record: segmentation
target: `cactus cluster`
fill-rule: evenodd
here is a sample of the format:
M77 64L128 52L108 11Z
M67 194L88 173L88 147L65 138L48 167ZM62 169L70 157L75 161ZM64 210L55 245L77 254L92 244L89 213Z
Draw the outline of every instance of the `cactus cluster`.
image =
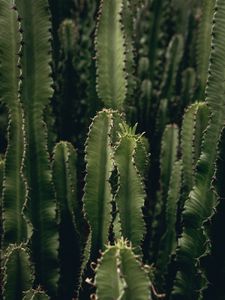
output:
M198 300L225 299L224 277L225 267L224 260L225 242L221 230L225 224L224 186L225 106L225 0L97 0L0 0L0 7L0 212L0 299L7 300L50 299L55 300L119 299L124 300Z

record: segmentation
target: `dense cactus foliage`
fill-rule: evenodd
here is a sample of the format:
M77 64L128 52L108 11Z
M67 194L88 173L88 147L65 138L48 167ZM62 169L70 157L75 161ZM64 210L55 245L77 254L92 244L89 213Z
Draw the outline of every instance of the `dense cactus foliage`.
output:
M225 222L224 188L225 102L225 0L219 0L53 0L0 0L0 7L0 247L0 298L6 300L50 299L55 300L119 299L124 300L200 300L225 299L224 275L225 271L224 257L225 241L222 233Z

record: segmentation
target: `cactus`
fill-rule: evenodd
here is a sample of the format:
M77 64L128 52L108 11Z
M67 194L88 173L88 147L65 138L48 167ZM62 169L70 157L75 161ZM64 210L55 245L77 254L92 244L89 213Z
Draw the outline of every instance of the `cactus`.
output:
M208 81L206 89L206 101L208 104L210 112L210 121L204 136L202 147L202 151L198 162L195 177L195 184L185 204L183 216L184 220L184 227L182 236L179 240L178 258L179 264L179 270L177 274L172 296L172 299L197 299L199 295L207 286L207 279L204 273L197 273L198 269L202 270L200 261L200 257L205 256L210 252L210 241L208 233L205 226L205 222L212 218L217 201L216 197L211 189L211 182L214 172L214 167L217 156L217 149L211 146L212 141L219 142L221 131L224 125L224 101L223 97L224 89L224 65L221 59L225 50L224 45L221 40L225 39L222 22L225 15L225 6L222 0L216 0L216 11L214 15L214 25L212 33L212 47L210 59L211 62L209 70Z
M151 299L150 284L146 271L142 268L141 264L134 255L133 250L128 244L125 240L120 240L113 246L108 246L104 253L103 253L100 261L96 268L96 272L95 283L97 289L96 294L97 298L101 300L112 299L131 300L135 299L146 300Z
M2 1L0 10L1 12L0 20L2 29L0 34L1 54L1 65L0 70L2 83L0 88L1 98L7 107L9 115L8 140L8 145L6 154L4 175L3 192L3 198L2 196L3 206L4 248L6 247L11 243L17 243L26 242L28 238L28 232L27 223L23 211L27 196L27 185L24 176L23 163L24 165L25 141L25 136L23 120L23 111L20 99L20 92L21 80L20 82L21 71L19 67L20 63L19 54L20 56L21 42L20 25L18 22L18 14L12 7L12 3L9 1ZM8 23L10 19L10 27Z
M181 147L182 153L183 175L183 194L184 192L183 198L186 200L194 184L194 176L197 162L200 156L202 137L208 123L209 115L208 108L204 102L200 102L192 105L187 109L185 113L183 118L183 122L181 134Z
M215 4L215 0L202 0L202 12L201 19L199 24L198 33L196 52L197 56L197 73L199 84L198 100L199 99L204 100L205 96L205 90L208 72L209 63L209 59L211 46L211 37L212 25L213 15Z
M4 276L3 283L4 281L3 292L3 299L6 300L22 299L24 292L32 287L34 278L33 272L30 261L29 255L27 251L26 246L21 244L17 246L9 246L5 255L4 262Z
M97 26L95 43L97 64L97 90L99 98L104 102L105 106L114 109L123 109L123 105L127 94L127 81L125 71L125 37L122 29L121 16L123 5L123 0L115 1L110 0L104 1L102 0L100 5L99 18L99 22Z
M126 128L123 128L123 132L121 133L121 137L115 151L115 163L117 167L118 171L118 190L115 197L115 201L118 207L121 225L121 234L127 239L132 242L133 247L139 247L143 239L145 232L145 227L143 217L142 210L146 196L141 175L140 174L138 169L140 166L140 159L137 166L135 160L136 156L136 152L138 141L138 136L134 135L135 127L133 131ZM141 158L145 160L145 152Z
M28 214L34 228L31 244L32 259L35 265L36 283L41 284L49 293L52 296L56 294L58 278L58 238L56 218L56 204L52 179L52 172L50 166L49 155L47 149L47 137L46 126L43 120L43 112L53 92L52 88L51 67L50 68L51 57L50 31L51 26L47 0L41 0L31 2L26 0L20 1L16 1L16 3L22 26L24 45L23 45L21 62L23 73L23 77L21 99L24 108L25 124L28 144L25 159L25 169L29 187L29 193Z
M109 228L111 220L110 211L111 213L111 205L112 197L111 186L109 182L110 177L113 170L113 151L110 137L113 124L113 112L109 110L103 110L94 118L90 129L85 150L86 154L85 158L87 165L86 170L87 172L85 180L84 196L83 199L86 216L91 227L92 243L92 255L96 257L99 249L103 249L104 244L106 244L108 240Z
M83 247L81 237L81 230L82 216L77 197L77 180L76 175L77 155L72 145L66 142L60 142L54 147L53 166L53 178L56 191L56 195L59 219L59 240L60 244L59 251L60 266L59 297L63 299L71 299L74 294L74 290L78 290L80 283L80 273L82 253ZM73 256L75 252L77 256Z

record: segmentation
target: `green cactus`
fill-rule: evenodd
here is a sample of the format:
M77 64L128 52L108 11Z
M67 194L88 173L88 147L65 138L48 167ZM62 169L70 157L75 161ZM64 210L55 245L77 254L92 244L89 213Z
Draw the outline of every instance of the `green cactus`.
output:
M113 124L113 112L109 110L103 110L94 118L89 132L85 150L86 154L85 159L87 164L86 169L87 174L86 175L83 201L87 219L91 227L92 243L92 253L95 257L98 253L99 249L103 249L108 240L109 229L111 221L111 215L110 217L112 196L110 181L109 182L113 168L113 149L111 145L111 137L110 137Z
M170 187L170 183L174 164L177 160L177 156L179 141L179 130L176 124L171 125L167 125L165 129L163 134L161 146L160 163L160 183L161 187L157 194L157 200L155 204L152 227L151 232L152 238L154 241L154 245L152 242L151 247L152 252L151 254L155 260L155 255L158 255L159 240L161 239L162 234L166 231L165 214L167 202L168 194Z
M103 254L100 261L95 270L96 274L94 285L95 283L96 287L96 295L99 300L113 299L130 300L147 300L151 299L151 295L150 288L151 285L146 272L141 265L134 254L133 250L126 241L120 240L113 246L107 246L107 248Z
M194 180L195 184L185 204L183 216L184 220L184 227L183 232L178 244L179 248L178 255L179 267L172 295L172 299L197 299L207 285L207 280L204 273L198 272L199 268L202 271L200 258L210 253L210 238L205 226L205 222L212 218L217 203L217 199L214 193L211 189L211 183L214 172L214 167L218 153L216 147L212 147L212 140L216 145L220 138L221 131L224 125L224 68L225 68L223 57L225 49L223 41L225 38L223 27L223 21L225 14L225 5L223 1L216 0L216 11L214 15L214 24L212 34L212 47L210 59L211 63L209 69L206 91L206 101L209 107L210 115L210 121L205 133L202 145L202 151L198 162Z
M75 150L71 144L67 142L60 142L54 147L53 164L53 178L56 191L56 196L59 219L59 239L60 245L59 250L60 268L59 297L62 299L70 299L74 296L74 291L79 289L80 284L80 274L82 254L83 246L81 236L82 213L79 207L77 196L77 180L76 175L77 159L77 155Z
M202 11L201 18L198 29L197 44L196 48L197 60L197 75L199 83L198 99L203 100L205 99L205 92L206 84L208 73L209 61L211 46L211 41L212 23L215 4L215 0L202 0Z
M142 241L146 230L145 227L142 210L146 196L142 178L139 171L139 167L141 167L141 162L138 158L138 165L136 165L136 151L139 137L134 134L135 129L131 130L124 128L123 129L120 140L115 150L115 162L118 172L118 189L115 197L115 201L117 205L121 224L121 234L127 239L132 242L133 246L138 248ZM139 158L147 161L146 153L139 153Z
M25 143L25 137L22 106L20 100L20 89L21 83L20 79L21 73L19 56L21 47L21 35L19 31L20 25L18 22L18 14L12 7L13 2L9 1L2 1L0 11L1 11L0 20L1 24L0 43L0 56L1 64L0 68L1 80L1 85L0 89L1 99L4 102L8 109L9 116L8 139L8 144L5 161L3 192L2 200L3 202L3 212L4 246L6 247L11 243L17 243L26 242L28 238L28 225L24 215L23 210L27 197L27 184L25 180L23 167L24 163Z
M192 68L188 68L184 70L182 74L182 82L181 95L182 105L183 107L187 107L189 105L193 102L193 97L195 89L196 78L196 74L194 69Z
M169 44L166 53L166 63L164 71L163 77L160 88L160 93L161 93L160 97L163 99L165 98L170 100L171 102L171 98L174 94L174 90L176 83L178 69L183 55L184 47L184 43L182 35L174 35Z
M23 293L27 290L31 288L33 284L34 276L30 261L29 254L26 248L26 246L21 244L17 246L9 246L5 255L4 262L4 275L3 284L4 282L3 291L3 300L15 300L23 298Z
M125 37L122 28L122 23L121 18L123 6L123 0L114 1L110 0L102 1L100 5L99 14L99 21L97 26L95 43L97 66L97 90L99 98L104 102L105 106L114 109L123 109L123 105L127 94L127 81L125 71Z
M34 229L31 244L31 252L35 267L36 283L41 284L49 293L52 296L56 294L58 279L59 279L58 266L58 236L56 218L56 204L52 179L52 174L47 147L47 137L46 126L43 120L43 112L53 94L50 61L51 63L51 35L50 30L51 26L47 0L40 0L33 2L26 0L18 0L16 3L21 21L24 42L21 61L23 76L21 99L24 107L25 123L28 144L25 159L25 166L29 189L29 195L28 212Z
M183 196L184 200L186 200L190 191L194 185L194 179L196 164L200 156L201 146L203 135L208 123L209 117L209 113L208 108L205 102L200 102L194 104L187 108L183 118L183 122L181 134L181 147L182 153L183 175Z

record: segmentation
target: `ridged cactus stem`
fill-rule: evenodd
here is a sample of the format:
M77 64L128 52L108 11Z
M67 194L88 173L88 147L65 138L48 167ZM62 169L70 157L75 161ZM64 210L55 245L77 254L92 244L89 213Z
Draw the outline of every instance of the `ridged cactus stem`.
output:
M21 98L23 104L28 145L25 160L25 168L29 186L29 195L28 212L34 229L31 243L32 257L35 265L36 283L41 284L51 297L55 296L59 277L58 270L58 250L59 244L56 217L56 203L52 178L52 174L47 147L47 136L46 125L43 120L43 116L44 110L53 94L50 61L51 63L51 28L50 17L47 0L39 0L35 1L25 0L15 0L21 20L24 44L23 46L21 62L23 73L22 91Z
M13 2L9 1L2 1L0 5L0 21L1 25L0 38L0 56L1 64L0 68L1 82L0 93L1 99L7 107L9 115L8 134L8 145L6 154L4 174L3 193L2 202L3 200L3 214L4 246L6 247L11 243L17 243L26 242L28 238L27 225L23 212L23 208L26 202L27 196L27 185L25 180L23 167L25 150L25 136L23 116L23 111L20 99L21 73L20 61L19 54L20 56L22 38L20 32L20 25L18 21L18 15L14 7L12 8Z

